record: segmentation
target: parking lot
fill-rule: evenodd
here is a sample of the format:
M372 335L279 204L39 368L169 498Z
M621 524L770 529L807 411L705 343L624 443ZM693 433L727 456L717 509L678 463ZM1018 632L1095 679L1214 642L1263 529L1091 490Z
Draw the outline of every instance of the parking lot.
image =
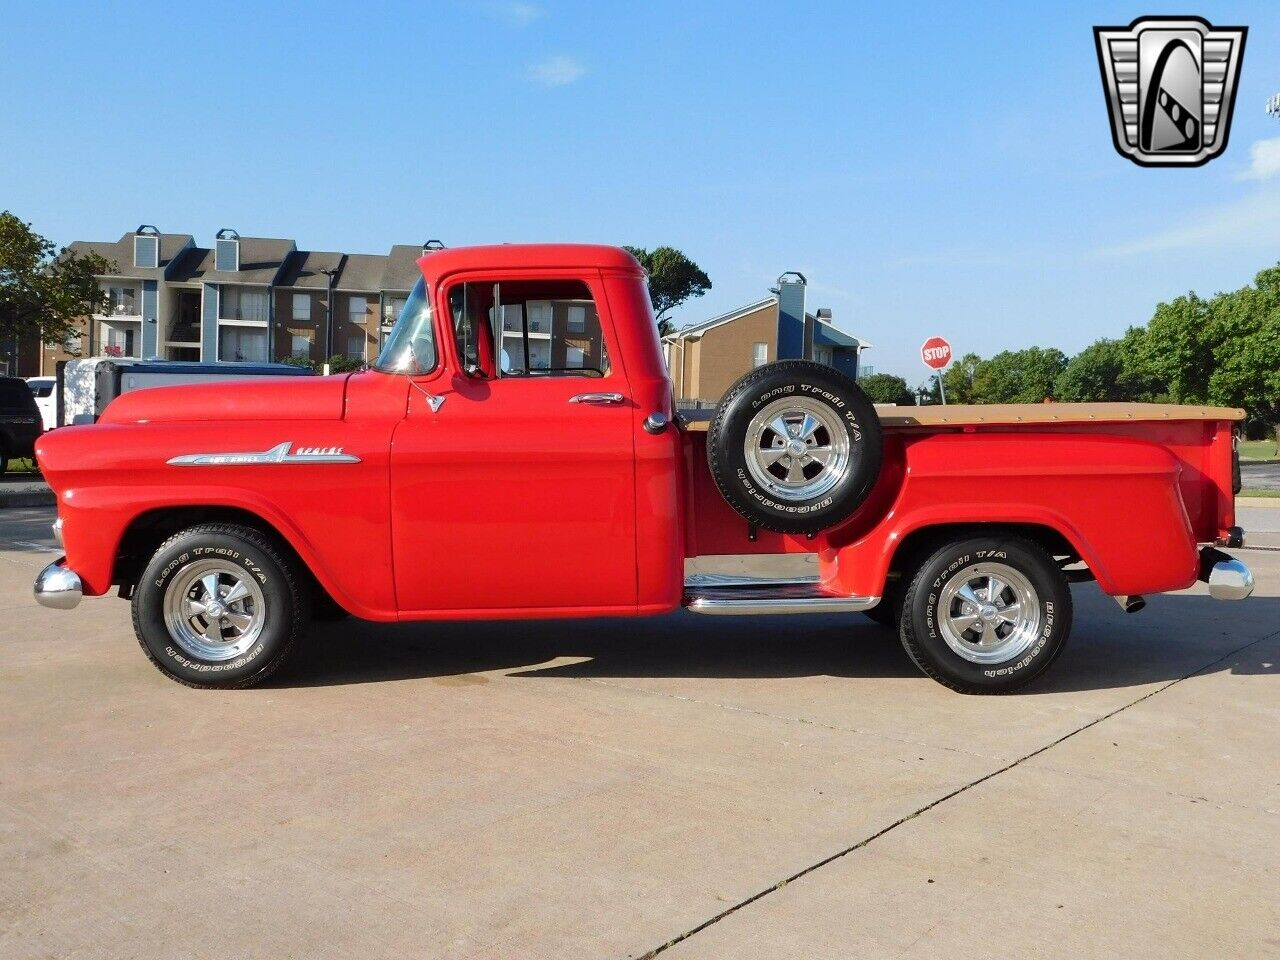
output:
M357 621L319 626L268 687L242 692L193 691L164 679L136 648L127 602L102 598L65 614L36 607L29 593L34 573L55 556L46 508L0 510L0 958L239 957L677 958L1018 957L1253 957L1280 954L1280 550L1241 551L1258 578L1258 594L1240 605L1212 602L1203 588L1152 599L1143 613L1127 616L1091 585L1077 586L1075 635L1047 678L1023 694L994 698L960 697L918 674L891 635L859 616L700 619L686 613L653 620L380 626ZM1275 511L1260 501L1255 516L1279 532Z

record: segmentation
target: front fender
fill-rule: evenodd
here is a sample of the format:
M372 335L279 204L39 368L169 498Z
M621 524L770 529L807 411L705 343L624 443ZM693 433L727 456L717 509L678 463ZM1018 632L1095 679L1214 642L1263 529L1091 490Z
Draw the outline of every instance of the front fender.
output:
M984 433L935 435L907 441L906 470L897 500L878 525L855 541L824 553L821 560L823 578L831 588L850 595L883 595L885 581L899 545L914 532L946 524L1026 524L1048 528L1062 535L1087 564L1104 592L1115 595L1152 593L1185 588L1195 581L1198 567L1196 542L1178 484L1181 467L1177 459L1160 445L1122 437L1062 434L1045 435Z
M359 535L344 536L335 528L343 526L342 517L329 515L323 531L311 530L282 505L260 492L236 486L174 486L144 488L120 486L99 486L66 489L61 496L59 510L68 566L80 576L85 596L96 596L111 590L114 564L126 529L139 517L156 509L196 507L230 508L245 511L264 521L286 541L320 583L344 608L365 619L390 621L396 618L391 576L377 577L371 571L390 568L385 535L369 537L362 523Z

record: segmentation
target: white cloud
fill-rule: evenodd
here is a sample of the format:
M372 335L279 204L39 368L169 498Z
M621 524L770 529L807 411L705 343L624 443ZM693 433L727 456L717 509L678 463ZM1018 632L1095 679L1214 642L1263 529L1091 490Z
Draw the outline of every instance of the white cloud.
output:
M536 4L515 0L511 2L492 2L484 4L483 9L491 17L513 27L524 27L546 15L544 9Z
M1121 257L1187 249L1253 246L1275 242L1280 233L1280 191L1264 186L1245 198L1203 208L1182 222L1161 231L1128 242L1096 249L1092 255L1099 258Z
M1280 174L1280 137L1257 141L1251 145L1250 152L1250 167L1239 175L1238 179L1245 180L1267 180Z
M550 87L557 87L571 84L581 78L587 71L586 67L573 57L565 55L555 55L534 64L529 68L528 77L534 82Z

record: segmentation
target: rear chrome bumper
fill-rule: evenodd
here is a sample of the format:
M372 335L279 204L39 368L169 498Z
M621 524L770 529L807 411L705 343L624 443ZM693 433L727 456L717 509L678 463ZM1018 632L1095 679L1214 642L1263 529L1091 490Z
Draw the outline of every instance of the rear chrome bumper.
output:
M54 609L67 610L74 608L79 604L83 596L81 579L75 572L65 565L65 556L43 568L37 577L33 589L34 596L37 602L46 607Z
M1243 600L1253 593L1255 582L1252 573L1244 563L1212 547L1207 547L1201 550L1201 560L1200 579L1208 584L1210 594L1213 598L1221 600Z

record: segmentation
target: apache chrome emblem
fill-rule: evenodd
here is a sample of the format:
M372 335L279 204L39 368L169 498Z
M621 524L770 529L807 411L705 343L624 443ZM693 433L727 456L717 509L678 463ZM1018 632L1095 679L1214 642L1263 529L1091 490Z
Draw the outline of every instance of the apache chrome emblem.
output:
M1118 153L1143 166L1199 166L1221 153L1227 145L1247 27L1215 27L1199 17L1147 17L1135 20L1127 27L1094 27L1099 63L1111 121L1113 141Z
M205 453L184 455L171 458L166 462L170 465L203 466L339 463L360 463L360 457L343 453L343 447L300 447L294 452L289 452L293 442L285 441L268 450L260 452Z

